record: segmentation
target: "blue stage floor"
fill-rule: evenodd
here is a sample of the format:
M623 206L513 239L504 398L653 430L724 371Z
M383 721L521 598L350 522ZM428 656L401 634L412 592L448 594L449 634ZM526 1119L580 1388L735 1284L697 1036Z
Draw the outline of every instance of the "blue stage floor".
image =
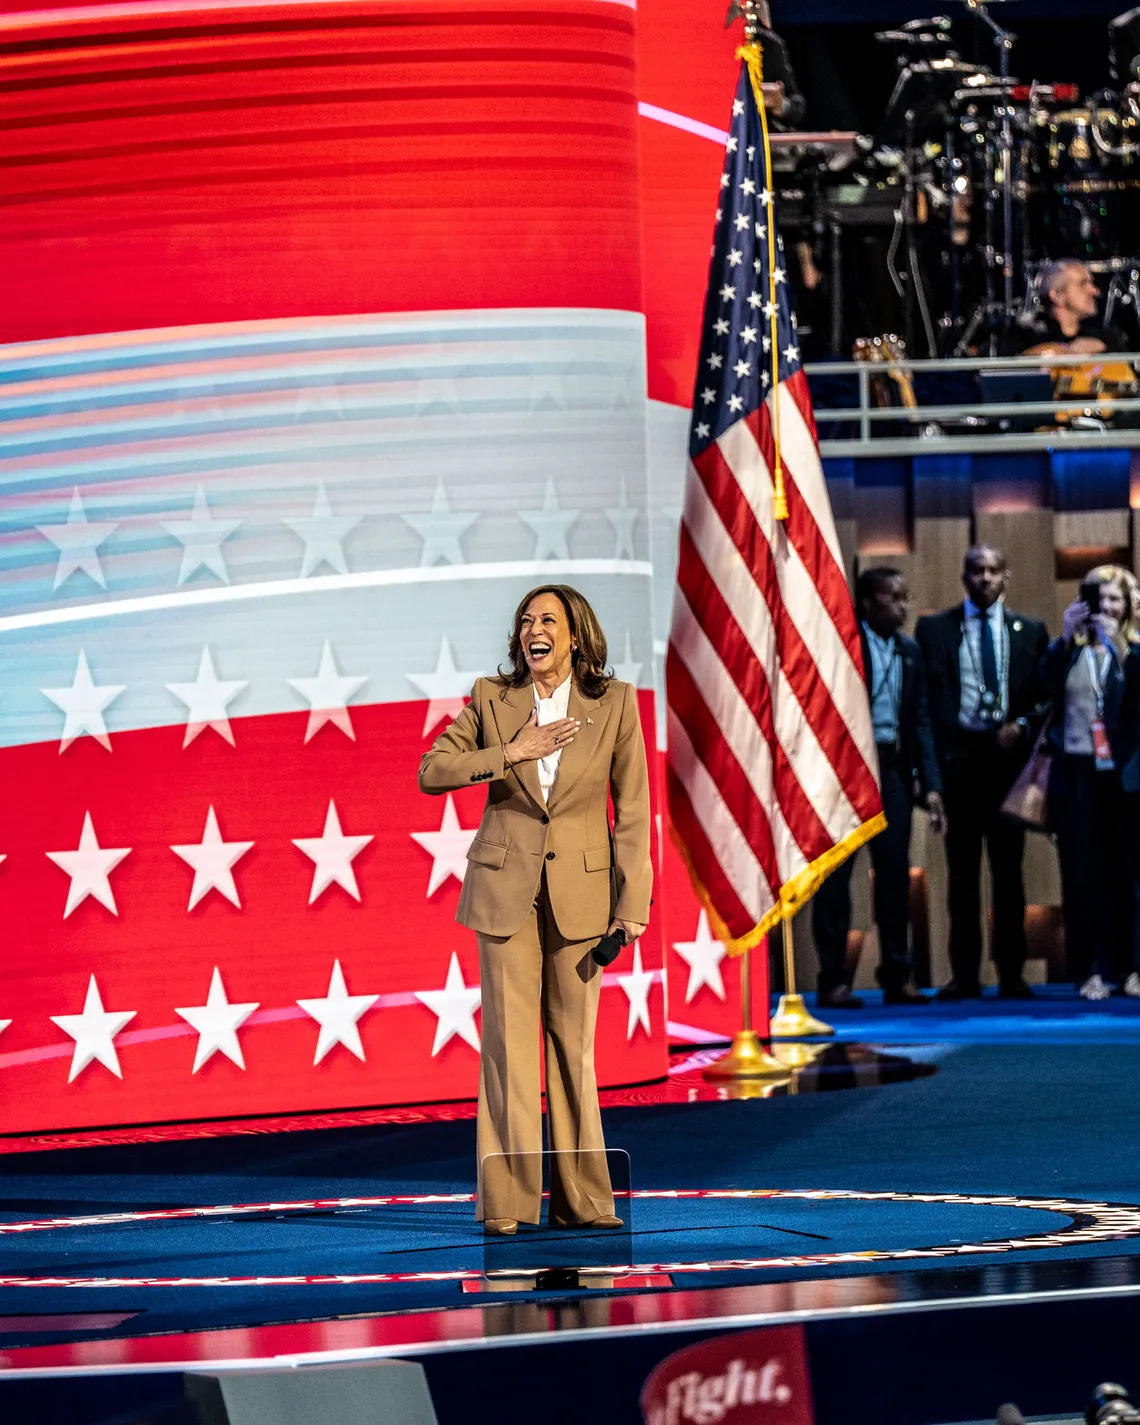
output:
M815 995L805 995L806 1004L835 1028L837 1040L888 1045L906 1045L922 1043L1140 1045L1140 1000L1117 995L1096 1004L1083 1000L1072 986L1035 986L1033 1000L999 999L996 989L987 989L981 999L948 1003L935 1000L926 1007L884 1006L881 990L858 991L866 1007L858 1011L814 1010Z
M612 1238L613 1261L687 1289L981 1264L995 1271L1033 1261L1131 1255L1140 1249L1140 1213L1091 1215L1091 1239L1068 1227L1079 1210L1062 1202L1140 1203L1140 1014L1132 1003L1070 1015L1052 995L1033 1006L994 1004L906 1014L878 1009L846 1016L839 1029L879 1043L927 1041L913 1055L934 1061L936 1073L911 1083L747 1101L666 1104L606 1111L608 1143L629 1152L634 1190L655 1194L632 1202L632 1234ZM535 1242L519 1240L487 1259L470 1200L349 1204L344 1198L470 1194L474 1167L474 1124L468 1121L286 1133L14 1155L4 1160L0 1225L0 1348L77 1338L74 1331L5 1331L3 1319L53 1312L138 1312L99 1338L465 1305L464 1286L489 1266L535 1265ZM610 1246L552 1233L552 1263L604 1263ZM185 1219L181 1208L272 1203L255 1214L223 1213ZM98 1222L12 1232L15 1223L91 1216ZM788 1193L774 1197L670 1196L724 1191ZM105 1220L123 1212L165 1214L158 1219ZM957 1196L955 1201L914 1201L912 1194ZM823 1189L839 1198L790 1196Z

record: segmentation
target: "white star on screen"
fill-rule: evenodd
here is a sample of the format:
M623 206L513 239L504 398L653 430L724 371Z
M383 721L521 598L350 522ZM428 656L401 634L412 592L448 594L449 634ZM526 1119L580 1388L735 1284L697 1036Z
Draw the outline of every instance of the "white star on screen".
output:
M568 536L570 529L579 517L579 510L562 510L558 503L553 479L549 478L546 485L543 503L541 510L519 511L520 518L532 529L536 536L536 545L533 557L538 561L547 558L562 560L569 559Z
M699 913L695 938L688 942L674 942L672 948L689 967L689 975L685 1003L691 1003L699 990L706 985L722 1002L727 998L721 968L721 962L727 953L724 944L711 935L706 911L702 908Z
M232 519L216 519L211 516L203 487L198 485L192 512L189 519L160 522L165 530L183 546L178 582L179 587L200 569L204 568L226 583L230 582L221 547L222 543L233 535L243 521Z
M300 577L305 578L316 572L322 565L326 565L336 573L345 575L348 571L343 542L348 534L361 523L360 517L333 515L325 483L321 481L318 485L312 513L309 517L284 518L283 522L305 543Z
M352 863L356 856L375 838L371 835L344 835L335 804L330 798L322 835L318 837L293 839L293 844L315 863L308 904L312 905L327 887L335 882L359 903L361 896Z
M112 750L103 715L104 711L125 689L126 685L96 685L92 678L85 652L81 649L72 685L65 688L46 688L39 690L65 714L65 721L59 750L61 754L79 737L88 734L108 750Z
M183 747L189 746L201 732L210 727L232 746L236 746L227 711L229 703L249 684L243 680L222 681L218 679L209 646L203 646L196 681L192 683L168 683L165 687L189 708Z
M697 434L699 438L707 438L710 432L710 427L707 423L699 422L696 427Z
M445 800L441 826L438 831L411 833L412 839L432 856L433 860L426 897L430 898L452 875L462 883L467 867L467 852L478 828L461 828L452 795L448 794Z
M477 1052L480 1048L479 1034L473 1017L481 1001L480 987L466 987L457 953L452 951L445 985L442 990L415 992L416 997L437 1015L437 1024L431 1054L434 1059L453 1037L459 1036Z
M624 650L624 657L621 661L615 660L613 666L618 679L632 684L636 687L639 682L643 664L633 658L631 635L628 626L625 631Z
M728 260L731 266L739 266L743 261L743 251L736 249L729 251Z
M651 1033L650 1015L648 997L655 977L653 972L644 970L639 941L634 943L632 971L618 975L618 981L628 1000L627 1042L632 1039L635 1028L640 1024L647 1034Z
M351 740L355 741L355 734L347 703L369 680L367 676L339 674L330 641L326 639L323 646L319 668L315 677L288 679L289 684L311 704L304 740L306 745L325 724L332 724Z
M739 99L734 99L732 112L734 117L744 114L744 107L743 102Z
M118 1078L123 1078L114 1040L128 1022L136 1016L137 1011L105 1011L94 974L90 976L82 1014L50 1016L53 1022L75 1041L68 1080L70 1084L92 1061L98 1061Z
M176 1008L175 1013L188 1022L199 1034L192 1072L196 1073L216 1053L221 1053L243 1071L246 1066L236 1031L259 1006L258 1002L232 1003L228 1000L219 968L214 966L206 1004L201 1006Z
M739 143L735 136L730 136L726 144L726 152L735 152Z
M377 1000L379 995L349 995L339 959L335 959L326 996L322 998L303 999L295 1001L307 1014L318 1022L320 1027L313 1063L316 1067L337 1044L341 1045L363 1062L365 1055L357 1022Z
M726 320L720 317L714 324L714 329L717 335L727 335L730 330L730 323Z
M211 804L208 811L201 843L172 845L170 849L195 870L187 911L192 910L211 889L216 890L236 907L242 908L232 871L235 863L253 847L254 841L226 842L222 839L215 810Z
M748 360L741 359L735 365L733 369L739 379L749 374L751 370L751 364Z
M723 366L723 355L715 352L709 355L705 363L713 370L721 369Z
M720 295L723 301L732 301L736 295L736 287L727 283L720 289Z
M430 512L426 514L401 514L401 518L423 539L423 545L419 562L421 567L430 567L441 561L453 564L462 564L466 562L460 541L462 536L479 518L479 512L452 512L443 482L438 480L433 497Z
M606 508L604 512L615 531L615 544L614 557L619 559L623 557L635 558L634 539L634 529L638 514L637 508L628 505L624 477L620 484L620 503L616 506Z
M71 878L63 919L67 919L89 895L117 916L117 907L109 880L110 873L130 852L132 848L104 848L99 844L90 812L86 811L79 845L76 850L51 851L44 853Z
M750 220L746 214L741 213L736 215L735 224L738 232L747 230Z
M407 680L429 701L421 736L426 738L441 719L454 719L461 712L467 701L475 680L482 674L478 671L457 670L449 640L445 634L441 639L440 649L435 670L429 673L407 673Z
M118 522L92 522L88 521L78 487L73 491L66 523L52 526L36 526L39 532L57 548L59 555L53 586L54 591L76 572L86 573L100 588L107 589L98 554L99 547L118 526Z

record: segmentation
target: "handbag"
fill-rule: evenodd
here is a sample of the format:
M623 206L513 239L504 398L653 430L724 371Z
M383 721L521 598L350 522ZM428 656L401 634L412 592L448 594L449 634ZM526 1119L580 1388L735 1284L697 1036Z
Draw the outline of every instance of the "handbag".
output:
M1052 752L1046 740L1052 720L1050 716L1044 723L1027 762L1001 805L1001 812L1029 830L1044 832L1048 830L1048 786L1051 768Z

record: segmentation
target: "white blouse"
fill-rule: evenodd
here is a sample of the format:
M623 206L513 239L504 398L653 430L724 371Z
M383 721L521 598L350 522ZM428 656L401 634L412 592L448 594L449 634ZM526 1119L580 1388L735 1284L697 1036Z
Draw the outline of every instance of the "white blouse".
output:
M571 685L571 675L547 698L540 698L537 686L534 686L534 695L537 712L537 725L542 726L566 718L568 714L568 702ZM556 780L562 749L558 748L538 761L538 775L544 802L548 802L550 791Z

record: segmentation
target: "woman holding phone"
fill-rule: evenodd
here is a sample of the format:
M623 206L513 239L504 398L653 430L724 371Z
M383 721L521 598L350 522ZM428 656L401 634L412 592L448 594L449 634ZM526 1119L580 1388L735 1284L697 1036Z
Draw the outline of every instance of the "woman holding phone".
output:
M1054 712L1048 740L1053 754L1049 790L1050 822L1057 839L1062 885L1063 916L1069 969L1082 997L1093 1002L1109 998L1118 948L1132 943L1135 883L1131 869L1137 837L1130 827L1125 786L1135 772L1136 790L1140 792L1140 763L1137 759L1137 687L1140 676L1140 649L1134 624L1131 575L1117 566L1101 566L1083 580L1078 598L1065 610L1063 635L1051 644L1042 663L1042 679L1050 693ZM1121 986L1126 994L1140 996L1140 977L1133 969Z

